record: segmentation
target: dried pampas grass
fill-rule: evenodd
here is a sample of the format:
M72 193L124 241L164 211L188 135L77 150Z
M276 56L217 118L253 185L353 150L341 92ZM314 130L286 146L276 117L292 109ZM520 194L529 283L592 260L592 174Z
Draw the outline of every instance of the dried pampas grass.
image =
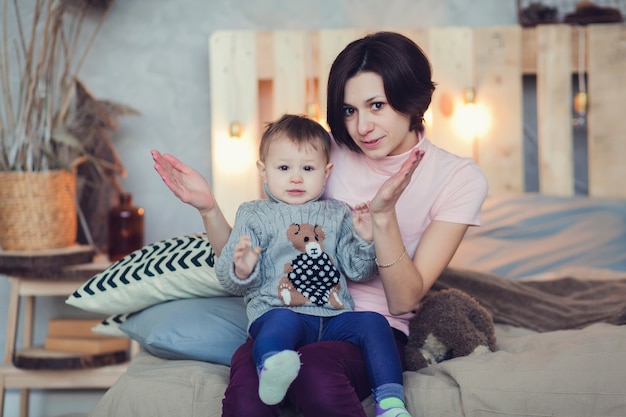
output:
M76 79L76 92L75 103L71 119L67 127L68 132L73 136L81 138L85 152L85 161L77 167L80 192L79 203L85 225L83 229L79 231L78 242L83 243L89 243L98 247L101 251L105 252L107 243L107 216L108 210L119 202L119 197L124 190L119 180L120 176L125 176L126 172L121 159L116 151L112 141L112 132L119 128L119 118L123 116L131 116L140 115L138 111L126 105L107 100L99 99L80 81ZM90 231L90 237L85 233L86 229Z
M119 195L123 190L118 177L125 175L125 170L112 142L112 132L119 128L118 117L139 114L136 110L122 104L96 98L78 78L78 74L102 26L113 6L115 0L31 0L31 9L25 12L17 0L4 0L1 4L3 30L1 35L2 49L0 56L0 171L42 171L65 169L76 172L78 181L79 215L82 226L79 230L78 243L89 243L103 249L106 244L106 210L117 202ZM15 29L11 33L6 29L10 21Z
M0 55L0 83L2 94L2 104L0 108L0 171L40 171L63 168L69 169L84 152L80 138L71 138L65 134L64 129L68 122L69 112L75 89L75 80L94 41L115 1L35 0L31 13L24 13L17 0L4 0L2 10L3 21L2 42L3 49ZM102 7L95 26L85 32L84 22L89 11L93 10L96 4ZM15 22L17 33L12 38L6 29L10 18ZM23 16L28 16L30 27L26 26Z

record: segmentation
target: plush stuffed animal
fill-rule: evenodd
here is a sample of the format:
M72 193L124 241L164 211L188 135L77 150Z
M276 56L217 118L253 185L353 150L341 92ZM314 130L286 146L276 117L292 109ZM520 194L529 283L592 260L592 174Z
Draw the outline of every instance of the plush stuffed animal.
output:
M436 363L446 360L475 353L482 353L495 350L496 342L494 323L491 314L474 299L465 293L455 289L447 289L439 291L428 297L421 303L414 317L410 320L408 342L405 349L405 357L407 369L415 371Z

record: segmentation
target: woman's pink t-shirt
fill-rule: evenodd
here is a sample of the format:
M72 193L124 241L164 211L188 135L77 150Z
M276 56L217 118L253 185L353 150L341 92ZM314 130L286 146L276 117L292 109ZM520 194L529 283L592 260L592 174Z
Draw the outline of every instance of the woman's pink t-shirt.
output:
M432 220L436 220L473 225L480 225L480 210L487 193L487 182L485 177L471 158L461 158L433 145L428 139L422 138L415 148L423 149L426 153L413 175L410 183L400 198L396 206L397 216L403 241L409 255L413 255L423 233ZM373 160L340 146L334 145L331 155L331 161L334 165L333 171L329 178L325 192L326 197L342 200L352 207L359 203L367 201L374 197L382 183L398 170L411 151L379 160ZM394 316L389 313L380 277L378 275L365 283L348 282L350 292L354 299L356 311L375 311L385 316L393 327L408 334L408 321L412 314Z

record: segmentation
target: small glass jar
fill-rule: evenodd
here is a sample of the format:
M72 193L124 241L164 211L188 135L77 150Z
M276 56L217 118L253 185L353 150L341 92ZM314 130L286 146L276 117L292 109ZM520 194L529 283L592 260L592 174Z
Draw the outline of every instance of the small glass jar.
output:
M110 261L114 262L124 257L137 249L141 249L144 245L144 208L133 206L132 193L121 193L119 205L110 209L108 215L108 256Z

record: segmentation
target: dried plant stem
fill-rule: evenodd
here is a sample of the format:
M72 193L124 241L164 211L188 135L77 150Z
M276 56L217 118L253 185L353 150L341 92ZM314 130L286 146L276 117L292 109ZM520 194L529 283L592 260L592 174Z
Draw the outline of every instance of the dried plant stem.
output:
M124 190L118 177L125 175L125 169L112 143L111 132L119 127L117 118L124 115L138 115L137 111L127 106L96 98L77 77L94 42L113 6L114 0L28 0L29 13L20 13L19 0L3 0L2 50L0 54L0 84L2 88L0 103L0 171L40 171L63 168L75 172L79 182L77 207L83 234L89 244L100 247L106 242L106 230L102 228L103 212L118 201L118 194ZM88 20L97 7L99 18L94 23ZM28 18L29 27L22 20L22 14ZM10 79L17 73L17 80Z
M10 73L10 69L8 65L9 59L9 44L7 28L8 24L7 18L8 12L8 0L3 3L3 30L2 45L3 43L2 59L0 59L0 82L3 99L4 108L6 109L6 114L0 111L0 146L4 149L8 149L9 145L7 135L15 130L15 115L13 111L13 104L11 92ZM6 170L9 165L8 156L6 152L2 152L0 160L0 169ZM14 0L14 4L18 1Z
M111 9L110 5L104 12L96 27L92 33L80 59L73 73L76 74L80 71L88 54L88 51L92 48L93 44L105 21ZM61 103L57 117L57 124L66 117L69 106L71 102L71 98L74 92L73 85L71 90L72 94L66 94L65 98ZM80 34L80 27L82 27L82 23L85 15L83 10L81 13L81 17L79 20L79 27L78 31ZM72 51L70 55L73 59L77 50L72 47ZM74 47L76 47L77 43L78 37L75 37ZM66 91L70 89L67 87Z
M3 109L0 109L0 170L36 171L69 166L84 151L80 147L80 141L56 141L55 133L58 129L66 127L75 90L76 75L83 65L96 37L111 9L113 2L108 2L86 44L82 40L82 31L90 4L86 1L52 0L34 0L31 25L28 32L23 24L18 0L3 0L3 31L2 40L3 50L0 56L0 79ZM16 18L17 39L12 46L7 28L11 4ZM20 81L15 85L11 80L11 72L17 69ZM15 50L16 59L10 62L10 48Z

